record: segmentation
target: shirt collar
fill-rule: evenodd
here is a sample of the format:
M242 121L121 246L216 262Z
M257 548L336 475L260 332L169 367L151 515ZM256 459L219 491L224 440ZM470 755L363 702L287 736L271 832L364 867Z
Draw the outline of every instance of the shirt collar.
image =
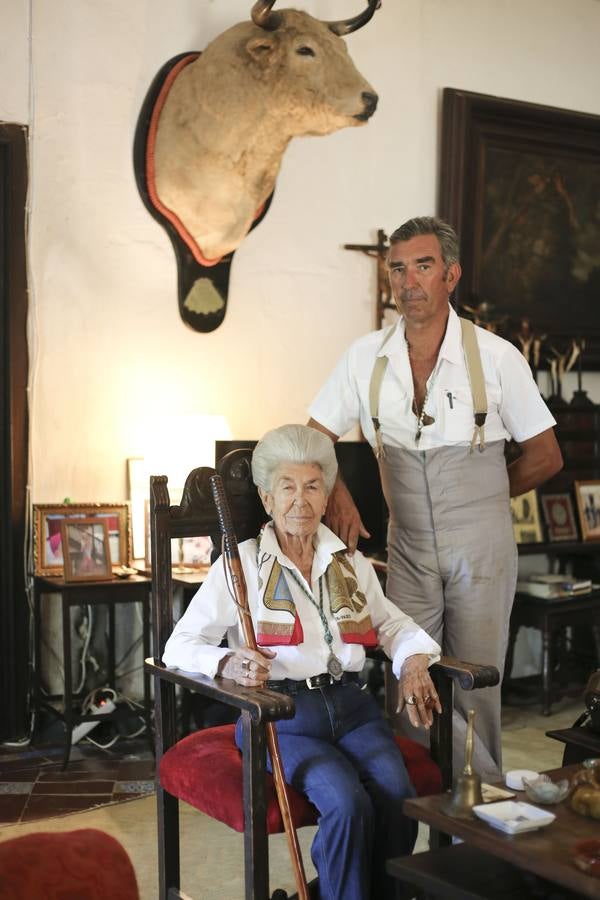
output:
M437 360L445 359L454 364L461 365L463 360L462 335L459 317L453 308L449 303L449 315L446 330ZM405 324L404 317L400 316L393 333L378 350L377 356L408 356L408 351L405 339ZM389 332L388 330L382 339L382 344Z
M325 571L334 553L346 549L346 545L324 524L320 523L317 530L314 541L315 549L315 555L319 562L319 569ZM260 545L261 551L275 556L282 565L289 566L290 561L281 549L278 543L272 520L269 520L264 529Z

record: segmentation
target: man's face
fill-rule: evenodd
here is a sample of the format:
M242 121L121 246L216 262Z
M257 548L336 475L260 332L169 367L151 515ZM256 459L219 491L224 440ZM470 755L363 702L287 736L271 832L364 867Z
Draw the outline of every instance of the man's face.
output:
M398 310L410 324L425 324L434 320L444 320L447 315L448 298L460 278L461 271L459 263L452 263L446 271L438 238L433 234L417 236L406 241L393 244L390 249L388 259L392 292Z

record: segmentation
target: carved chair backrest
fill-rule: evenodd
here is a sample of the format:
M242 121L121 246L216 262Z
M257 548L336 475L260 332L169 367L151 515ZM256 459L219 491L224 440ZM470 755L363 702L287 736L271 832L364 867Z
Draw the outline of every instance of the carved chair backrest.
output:
M173 588L171 540L186 537L209 536L213 542L215 559L220 554L221 538L219 524L210 486L210 478L216 469L201 466L188 474L180 505L170 505L167 476L150 476L150 508L153 616L153 638L154 656L161 660L165 644L173 628ZM230 452L220 460L217 469L223 480L238 541L242 541L257 535L266 516L252 480L250 466L251 450L239 449Z

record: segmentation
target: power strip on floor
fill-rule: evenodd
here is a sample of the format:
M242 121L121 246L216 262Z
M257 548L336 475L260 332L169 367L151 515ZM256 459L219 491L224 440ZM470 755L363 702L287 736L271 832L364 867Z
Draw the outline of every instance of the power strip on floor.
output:
M98 720L94 721L86 721L82 722L75 727L72 732L71 744L74 745L99 724ZM100 700L97 704L90 704L87 713L105 715L113 712L116 708L114 701L109 698Z

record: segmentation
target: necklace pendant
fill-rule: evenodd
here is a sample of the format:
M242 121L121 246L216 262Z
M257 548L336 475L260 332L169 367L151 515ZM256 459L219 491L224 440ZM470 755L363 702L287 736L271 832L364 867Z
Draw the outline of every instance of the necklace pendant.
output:
M327 670L329 673L336 681L340 679L342 675L344 670L341 662L333 652L330 653L327 663Z

